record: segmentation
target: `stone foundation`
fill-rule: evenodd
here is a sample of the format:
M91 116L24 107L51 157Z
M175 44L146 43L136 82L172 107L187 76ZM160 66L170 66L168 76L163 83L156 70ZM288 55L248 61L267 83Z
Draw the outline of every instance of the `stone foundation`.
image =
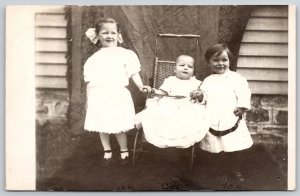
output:
M288 114L288 97L285 95L252 95L251 100L251 110L246 113L246 120L249 127L252 133L263 133L278 134L283 136L287 136Z
M288 95L252 95L251 100L251 110L246 113L246 118L247 124L250 130L252 137L254 141L254 145L263 145L267 151L271 154L273 158L278 164L284 175L287 170L287 152L288 140L287 142L288 134Z
M252 95L251 100L251 109L247 114L247 118L246 118L249 123L261 123L277 125L287 125L288 119L288 114L287 110L288 106L288 97L285 95Z
M39 125L43 125L47 122L49 121L53 123L63 124L67 122L67 112L69 103L69 99L68 90L46 89L38 90L37 88L36 93L36 123Z

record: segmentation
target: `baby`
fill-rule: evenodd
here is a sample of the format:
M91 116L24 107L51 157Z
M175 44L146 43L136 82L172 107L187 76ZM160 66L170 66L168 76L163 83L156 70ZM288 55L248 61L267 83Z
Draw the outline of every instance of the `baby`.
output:
M156 146L161 148L170 147L187 148L200 141L205 135L208 129L206 118L204 106L189 100L195 100L195 97L201 95L200 91L196 91L202 82L194 77L194 60L191 56L185 55L179 55L175 62L175 76L170 76L164 80L162 86L158 89L152 89L153 94L159 96L147 100L147 108L142 112L141 121L144 131L146 140ZM189 97L192 93L193 97Z
M175 62L175 76L171 76L165 79L162 85L159 89L152 89L153 93L159 95L175 95L173 96L179 95L187 97L190 96L190 93L195 90L200 86L201 82L194 77L194 60L191 56L185 55L182 55L178 56ZM200 93L197 90L198 94Z

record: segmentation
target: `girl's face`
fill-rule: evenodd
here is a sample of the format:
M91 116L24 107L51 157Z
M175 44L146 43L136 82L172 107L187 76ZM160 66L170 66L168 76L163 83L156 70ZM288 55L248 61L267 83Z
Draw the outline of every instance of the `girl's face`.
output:
M209 60L208 63L211 68L213 72L213 73L218 74L222 74L229 70L229 66L230 64L228 54L226 51L224 51L218 55L217 54L217 53L212 56Z
M181 79L189 79L193 76L194 68L194 59L192 57L188 56L181 56L177 58L176 64L175 68L176 76Z
M114 23L104 23L101 28L99 32L99 39L101 43L102 47L116 47L118 43L118 34L117 25Z

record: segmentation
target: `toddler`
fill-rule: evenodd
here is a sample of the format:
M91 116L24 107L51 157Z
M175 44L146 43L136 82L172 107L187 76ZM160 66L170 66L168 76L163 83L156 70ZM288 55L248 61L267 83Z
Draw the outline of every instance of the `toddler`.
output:
M250 109L250 101L251 93L246 79L237 73L229 70L230 62L232 55L226 44L215 44L207 49L205 56L207 62L212 71L212 75L209 76L202 82L201 89L204 95L202 102L206 106L206 110L210 120L210 130L200 143L200 148L203 150L215 155L216 159L215 161L216 165L220 164L220 168L223 169L227 167L226 175L234 175L239 181L243 181L244 179L240 169L242 165L241 153L252 146L253 142L245 121L242 117L246 110ZM217 157L223 157L221 159Z

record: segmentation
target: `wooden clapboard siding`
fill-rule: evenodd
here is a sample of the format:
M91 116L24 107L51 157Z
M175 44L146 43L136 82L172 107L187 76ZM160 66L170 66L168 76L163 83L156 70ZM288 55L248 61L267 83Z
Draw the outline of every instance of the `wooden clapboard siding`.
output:
M287 94L288 90L288 6L256 6L251 15L244 34L241 45L237 65L237 72L247 78L250 87L253 94Z
M63 13L39 13L41 14L36 14L36 26L56 27L66 27L67 23L67 22L65 18L65 14Z
M254 9L251 14L252 17L288 17L288 6L263 6L258 9Z
M261 81L251 81L253 82L249 82L249 86L252 94L287 94L288 92L288 83L286 82L279 82Z
M58 6L51 8L42 10L36 13L35 17L36 21L36 33L35 31L36 40L35 44L36 50L36 67L35 71L36 75L36 88L53 88L66 89L67 87L66 75L67 67L67 61L66 56L68 48L67 43L67 32L66 28L67 22L65 15L64 6Z
M44 39L36 39L36 51L38 52L43 51L41 52L47 51L52 52L50 51L57 52L67 52L67 43L65 39L60 39L56 38L48 39L42 38Z
M246 30L254 30L269 31L267 30L274 31L287 31L288 29L288 20L285 18L250 18L246 27Z
M265 31L267 32L257 31L246 31L243 36L242 42L249 43L254 43L258 42L263 43L287 43L288 41L288 33L286 32L271 32Z
M36 77L37 76L66 76L67 66L64 64L37 64L35 68Z
M66 38L66 29L64 26L63 28L59 27L36 27L36 38Z
M256 57L248 57L240 56L238 60L238 68L268 68L273 69L271 68L282 69L286 69L288 66L288 59L285 57L268 57L264 56L260 57L254 56Z
M55 63L66 64L67 62L66 56L65 52L55 52L57 53L51 52L37 52L36 55L36 63Z
M243 43L240 48L239 55L244 56L288 56L288 47L287 43L282 44L264 43Z
M66 89L67 87L67 82L65 77L61 77L55 76L54 77L48 76L36 76L36 88L51 88L62 89Z
M259 69L239 68L238 72L251 81L288 81L288 74L286 69L271 69L267 68L263 69Z

